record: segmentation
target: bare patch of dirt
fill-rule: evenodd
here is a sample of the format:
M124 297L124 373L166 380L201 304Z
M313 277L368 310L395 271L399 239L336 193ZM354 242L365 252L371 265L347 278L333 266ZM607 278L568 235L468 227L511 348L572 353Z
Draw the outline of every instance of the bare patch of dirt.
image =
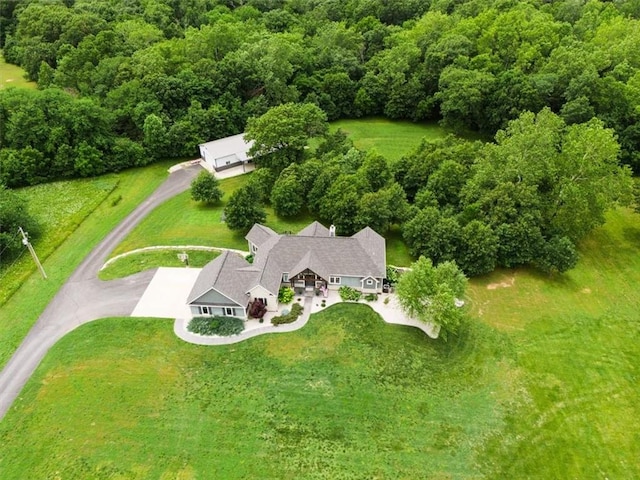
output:
M494 290L498 288L508 288L514 286L515 282L515 276L512 276L505 281L497 283L494 283L488 284L486 288L490 290Z

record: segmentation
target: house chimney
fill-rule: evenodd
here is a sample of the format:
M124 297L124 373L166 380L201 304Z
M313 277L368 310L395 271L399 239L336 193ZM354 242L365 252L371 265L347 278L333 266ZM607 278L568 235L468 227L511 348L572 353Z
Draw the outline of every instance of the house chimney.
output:
M331 237L335 237L336 235L336 229L335 225L331 225L329 229L329 236Z

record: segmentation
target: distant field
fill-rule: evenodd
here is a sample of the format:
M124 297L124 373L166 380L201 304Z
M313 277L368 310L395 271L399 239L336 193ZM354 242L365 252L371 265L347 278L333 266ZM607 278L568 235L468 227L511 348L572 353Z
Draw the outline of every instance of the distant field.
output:
M0 89L6 88L11 86L35 89L37 86L37 83L26 80L24 70L18 66L6 63L1 53L0 54Z
M428 140L433 140L445 137L449 132L436 122L422 123L415 123L407 121L399 121L376 117L374 118L336 121L331 123L331 130L340 129L349 135L357 148L364 150L375 150L390 160L396 160L416 149L424 138Z
M182 342L173 335L171 321L114 319L91 323L69 334L52 349L0 426L0 475L1 479L48 478L56 474L62 478L472 478L640 478L640 410L637 381L640 373L640 216L623 209L610 213L607 225L594 233L581 246L582 261L568 275L550 278L528 270L501 271L471 282L470 297L474 319L467 333L446 343L428 339L418 329L385 325L364 305L338 305L312 317L308 325L298 332L263 337L226 347L197 347Z
M638 385L640 372L640 215L619 208L607 216L607 224L593 233L581 244L578 266L563 276L551 278L530 270L500 271L473 281L471 295L475 314L484 322L507 334L512 341L519 368L510 374L521 386L511 394L522 402L506 419L504 430L493 435L487 443L484 463L496 478L640 478L640 392Z
M54 295L80 262L105 235L155 189L167 176L168 163L160 163L147 167L91 179L65 181L19 189L20 194L29 199L31 211L43 226L43 236L33 244L41 259L48 276L48 280L43 280L29 256L25 254L14 264L8 264L0 269L1 280L0 297L0 368L4 365ZM121 195L120 201L114 201Z

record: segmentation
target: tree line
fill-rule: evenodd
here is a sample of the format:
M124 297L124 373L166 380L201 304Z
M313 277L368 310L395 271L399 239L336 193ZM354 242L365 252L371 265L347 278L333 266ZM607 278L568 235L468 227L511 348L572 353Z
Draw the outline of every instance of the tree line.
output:
M278 0L174 0L114 2L110 0L27 0L0 3L0 42L6 60L21 65L41 91L0 90L1 181L10 186L27 185L62 177L95 175L167 157L195 156L199 143L243 131L248 118L260 116L275 106L291 102L316 104L330 119L376 115L416 120L437 119L454 128L477 130L490 138L526 111L537 112L547 107L568 125L583 123L595 117L615 132L619 143L618 160L639 170L640 164L640 10L637 2L510 0L364 0L332 1Z
M397 225L412 255L429 257L435 265L454 260L468 276L488 273L498 267L532 265L546 272L565 272L577 263L577 243L605 220L605 211L617 204L632 203L633 183L629 167L620 167L617 160L619 148L614 131L595 118L584 123L568 125L560 116L545 108L537 114L526 112L499 131L492 143L463 140L452 135L442 140L423 142L416 151L392 163L376 153L359 151L340 130L330 134L322 111L315 105L286 104L274 108L259 118L250 121L245 136L255 141L253 151L257 168L245 186L234 192L225 210L226 221L230 228L245 231L266 218L262 205L270 204L278 216L289 217L309 212L313 217L335 225L340 235L351 235L367 225L383 235ZM322 137L317 149L305 149L309 138Z

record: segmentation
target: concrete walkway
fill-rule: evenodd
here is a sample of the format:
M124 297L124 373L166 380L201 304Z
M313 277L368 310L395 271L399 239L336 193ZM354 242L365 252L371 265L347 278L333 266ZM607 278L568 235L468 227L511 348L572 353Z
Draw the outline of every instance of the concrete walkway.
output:
M261 326L253 326L236 335L224 337L216 336L205 336L189 332L187 329L190 319L185 318L176 320L174 324L174 331L177 336L183 340L190 343L200 345L227 345L237 343L263 334L291 332L297 330L305 326L308 321L311 314L312 302L312 297L305 297L303 312L295 322L276 326L256 324Z
M250 252L241 250L217 247L190 245L185 245L181 246L152 246L131 250L115 256L107 260L100 269L101 270L117 260L124 257L142 252L158 250L191 250L214 251L221 252L228 251L239 254L244 257L248 256Z
M186 342L199 345L225 345L237 343L260 335L295 331L305 326L311 314L319 312L342 301L337 291L330 291L328 297L305 297L303 314L295 322L277 326L261 324L254 320L247 321L244 331L237 335L226 337L200 335L189 332L187 327L191 319L187 317L175 319L174 331L177 336ZM402 311L395 295L384 294L379 296L378 301L370 302L362 300L356 303L366 304L379 314L386 323L415 327L419 329L432 338L437 338L440 330L436 325L424 323L406 316ZM325 306L321 306L324 298ZM386 297L390 300L385 303Z
M2 419L26 383L48 351L59 339L82 324L101 318L113 316L129 316L145 291L156 270L150 270L122 279L105 282L97 279L98 272L111 252L147 214L163 202L188 189L192 180L201 170L200 165L178 169L113 230L87 255L54 297L0 373L0 419Z

